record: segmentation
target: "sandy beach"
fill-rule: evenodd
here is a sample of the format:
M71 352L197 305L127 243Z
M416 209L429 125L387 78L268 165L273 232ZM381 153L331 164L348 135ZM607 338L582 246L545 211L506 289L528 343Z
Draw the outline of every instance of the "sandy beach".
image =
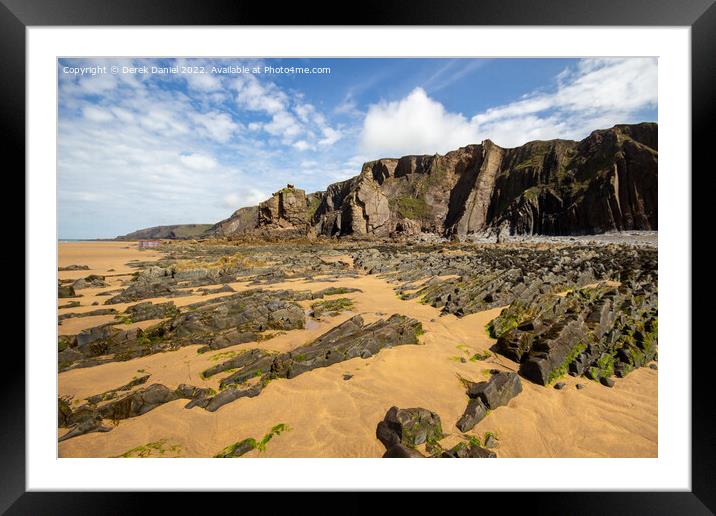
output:
M259 343L262 348L283 353L309 342L354 315L361 314L368 323L395 312L420 320L425 331L418 344L385 349L368 359L357 358L308 372L295 378L273 380L258 397L240 399L214 412L184 408L186 400L171 401L145 414L118 422L110 432L85 434L59 443L59 457L114 457L150 443L159 443L147 456L211 457L231 443L250 437L259 439L278 423L287 424L291 430L274 437L264 451L253 450L244 457L380 457L385 449L375 436L376 426L391 406L428 408L440 416L448 445L463 439L455 424L465 408L467 397L460 377L475 381L484 380L492 369L517 371L518 364L496 354L485 361L466 360L489 349L495 342L484 329L487 323L501 313L499 308L457 318L416 300L402 300L388 281L374 274L340 279L340 286L362 289L342 296L353 300L353 309ZM583 378L564 377L566 387L560 391L523 381L523 392L506 406L489 414L468 433L479 437L490 431L499 437L498 457L657 457L657 370L641 367L609 388ZM198 346L186 346L178 350L91 367L72 369L59 374L59 396L71 396L75 407L85 398L120 386L143 374L151 374L148 384L161 383L173 389L182 383L219 390L219 375L204 380L199 374L230 353L257 347L255 341L212 352L197 354ZM99 293L118 290L136 269L127 264L160 259L160 251L140 250L131 242L59 243L59 266L88 265L90 270L59 272L60 281L94 274L105 275L108 287L81 289L80 306L60 309L59 314L87 312L100 307L107 298ZM115 320L113 314L66 319L57 327L60 335L73 335L84 329ZM316 279L277 282L263 288L319 291L327 284ZM228 294L220 293L172 298L178 307ZM253 288L246 281L229 284L237 292ZM132 303L111 305L120 312ZM159 321L153 320L134 324L147 327ZM579 391L575 386L578 382L587 386ZM154 303L167 300L154 297Z

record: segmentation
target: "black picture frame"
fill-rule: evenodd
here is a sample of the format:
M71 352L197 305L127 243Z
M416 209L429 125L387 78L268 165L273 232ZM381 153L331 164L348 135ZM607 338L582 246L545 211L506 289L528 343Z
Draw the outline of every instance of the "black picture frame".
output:
M0 0L0 123L6 152L16 157L17 170L25 165L25 29L32 26L175 25L462 25L691 26L692 74L692 168L706 173L713 168L707 159L715 111L716 53L716 7L713 0L599 0L481 0L413 1L364 0L351 9L349 4L330 6L286 3L278 7L267 2L164 0ZM471 502L486 510L485 497L508 497L511 511L522 505L529 513L562 514L709 514L716 509L714 484L716 433L710 425L714 412L710 382L709 342L697 343L692 349L692 492L541 493L480 494ZM25 481L25 365L25 352L19 345L6 343L3 355L6 366L0 391L3 423L0 427L0 512L11 514L134 513L148 507L146 498L159 496L122 493L50 493L26 492ZM340 499L341 512L365 512L374 510L373 503L357 493ZM186 495L171 492L161 500L165 510L177 502L187 509ZM421 508L425 496L413 496L404 509ZM255 496L241 495L241 505L261 503ZM685 333L683 346L691 346L692 336ZM302 495L294 495L292 506L301 505ZM692 270L700 270L692 248ZM273 500L270 512L283 512ZM227 500L212 498L212 504Z

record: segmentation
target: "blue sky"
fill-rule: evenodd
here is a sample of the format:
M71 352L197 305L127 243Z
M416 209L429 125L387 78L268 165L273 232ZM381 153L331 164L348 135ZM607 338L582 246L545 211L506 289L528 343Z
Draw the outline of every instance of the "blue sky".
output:
M657 120L657 61L649 58L592 59L198 59L91 59L58 59L59 105L58 158L58 222L60 239L114 237L143 227L184 223L214 223L241 207L256 204L289 182L308 191L322 190L329 184L359 174L362 162L383 157L441 153L489 138L503 147L514 147L531 140L558 138L581 139L594 130L617 124Z

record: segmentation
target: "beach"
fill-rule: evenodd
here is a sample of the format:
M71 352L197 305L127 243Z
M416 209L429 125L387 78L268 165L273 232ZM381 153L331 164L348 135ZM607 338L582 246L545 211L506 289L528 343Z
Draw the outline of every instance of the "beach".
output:
M388 279L356 270L355 275L342 277L329 285L361 290L340 295L351 300L352 308L335 316L312 320L302 329L294 329L259 343L261 348L273 352L287 352L305 344L359 313L367 323L398 313L419 321L424 331L417 344L387 348L368 358L355 358L306 372L292 379L278 378L268 383L259 396L241 398L211 413L198 407L187 409L185 399L172 400L142 415L108 423L112 431L87 433L58 443L58 457L116 457L138 449L147 457L212 457L227 446L250 437L259 439L280 423L291 429L273 437L264 450L253 449L243 457L380 457L386 449L376 437L376 426L391 406L427 408L441 417L446 447L465 438L455 427L468 401L461 378L477 381L488 379L491 369L517 371L520 364L497 354L481 361L470 358L488 351L495 342L486 332L486 325L501 313L503 306L459 317L414 299L401 299ZM612 389L586 378L566 376L561 390L522 381L523 391L507 405L489 414L466 434L482 437L489 431L498 437L498 457L656 457L658 453L658 370L642 366L618 381ZM257 342L249 342L199 354L200 345L187 345L178 349L127 360L65 370L59 374L58 397L70 398L74 409L88 397L117 388L142 375L151 375L146 385L161 384L173 389L183 384L220 390L220 375L204 378L200 373L228 356L257 347ZM58 244L58 266L86 265L89 269L58 272L59 280L75 280L93 274L103 276L107 286L79 290L79 306L59 309L59 314L84 313L105 307L106 292L121 291L139 269L131 264L157 261L165 255L162 250L140 250L135 242L74 242ZM113 314L64 319L58 327L58 335L75 335L94 326L115 322L118 329L148 328L162 319L125 324ZM261 287L276 291L285 289L319 291L327 286L320 276L274 282ZM161 297L142 299L156 303L173 301L178 308L232 294L226 293L196 294L173 298ZM256 288L247 278L227 283L236 293ZM326 253L325 261L341 260L352 270L354 266L350 257ZM137 302L111 304L118 313ZM310 301L297 302L308 311ZM60 307L70 300L58 299ZM222 287L223 282L205 287ZM58 428L58 437L67 431Z

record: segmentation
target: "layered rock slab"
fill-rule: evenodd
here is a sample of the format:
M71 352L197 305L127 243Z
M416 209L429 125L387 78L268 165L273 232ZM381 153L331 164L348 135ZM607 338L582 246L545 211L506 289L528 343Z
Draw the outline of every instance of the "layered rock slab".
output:
M257 396L270 381L277 378L291 378L320 367L325 367L354 358L368 358L384 348L419 343L418 336L423 332L421 322L395 313L387 319L382 319L367 325L361 316L357 315L337 326L310 343L286 353L271 353L258 349L249 350L223 363L206 370L203 376L210 376L229 369L239 369L219 382L222 390L214 397L206 400L202 406L211 412L239 398Z

